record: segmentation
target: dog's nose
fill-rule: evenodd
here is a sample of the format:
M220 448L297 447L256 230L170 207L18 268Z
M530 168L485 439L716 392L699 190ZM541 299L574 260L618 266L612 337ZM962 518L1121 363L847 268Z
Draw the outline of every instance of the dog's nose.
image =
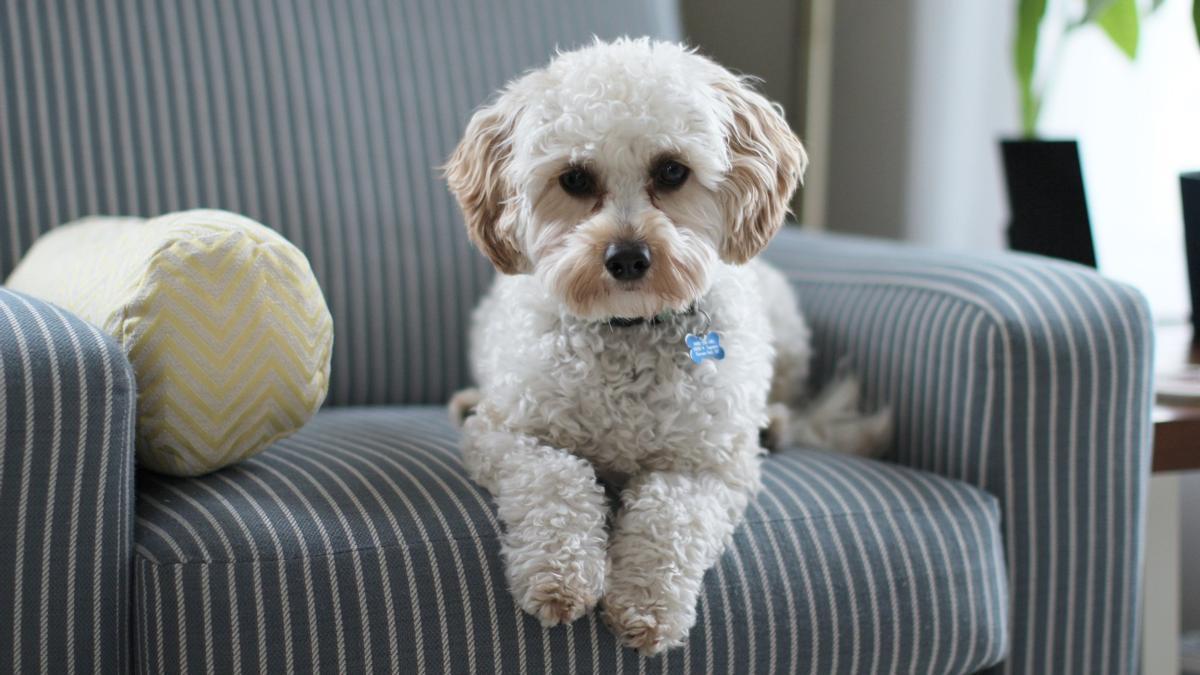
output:
M641 242L620 242L609 245L606 250L605 261L605 268L612 277L620 281L632 281L642 278L650 268L651 262L650 251L646 244Z

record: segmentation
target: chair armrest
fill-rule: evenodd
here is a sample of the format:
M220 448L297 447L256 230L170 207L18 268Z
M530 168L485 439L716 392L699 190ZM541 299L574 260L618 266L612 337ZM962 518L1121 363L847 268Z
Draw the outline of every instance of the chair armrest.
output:
M132 371L122 351L102 332L57 307L0 287L0 483L0 627L0 669L9 672L126 672L132 669L129 638L132 544L135 386Z
M1134 672L1136 668L1144 510L1151 444L1153 330L1147 305L1138 292L1079 266L1026 255L946 253L886 242L805 233L788 227L765 255L791 279L814 333L814 378L828 378L841 360L862 378L869 405L891 404L896 416L894 459L900 463L966 481L993 493L1001 502L1010 585L1010 663L1017 672Z

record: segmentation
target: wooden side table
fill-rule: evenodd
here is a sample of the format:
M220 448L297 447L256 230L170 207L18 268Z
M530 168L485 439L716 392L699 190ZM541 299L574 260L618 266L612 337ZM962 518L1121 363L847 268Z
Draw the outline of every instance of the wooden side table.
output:
M1142 670L1146 675L1178 675L1181 625L1181 525L1179 472L1200 469L1200 407L1156 405L1153 413L1154 435L1151 478L1148 491L1145 565ZM1193 344L1191 327L1186 325L1160 327L1156 332L1156 372L1174 369L1187 364L1200 364L1200 348Z
M1156 473L1162 472L1200 469L1200 405L1192 407L1156 405L1154 412L1154 437L1152 471ZM1156 370L1160 372L1188 364L1200 364L1200 346L1192 342L1192 331L1190 325L1162 326L1156 332Z
M1182 408L1170 406L1156 406L1154 413L1154 435L1152 472L1157 473L1200 469L1200 408Z

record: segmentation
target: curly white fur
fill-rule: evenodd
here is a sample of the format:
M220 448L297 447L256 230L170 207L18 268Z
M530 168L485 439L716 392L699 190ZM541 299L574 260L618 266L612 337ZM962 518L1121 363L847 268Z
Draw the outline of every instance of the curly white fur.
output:
M693 624L704 572L721 556L759 484L760 430L770 429L778 441L797 436L819 442L828 424L793 418L789 411L802 394L809 360L809 334L790 289L779 273L753 258L778 229L805 164L803 149L776 109L738 77L677 44L619 39L559 55L546 67L521 77L473 118L445 173L462 207L473 239L503 273L474 315L471 361L479 388L455 395L450 414L464 419L464 458L471 476L493 494L506 529L502 545L509 585L520 606L548 625L574 620L603 600L605 619L626 644L651 654L682 642ZM648 247L651 263L644 279L616 279L605 268L606 247L631 240ZM684 337L716 330L727 352L724 360L691 361ZM559 183L560 174L583 169L596 180L595 192L569 195ZM684 164L691 173L680 187L655 183L655 167L668 160ZM841 394L822 410L843 423L857 403ZM619 509L609 529L610 509L600 480L621 487ZM867 448L889 432L878 419L855 440ZM617 327L612 319L643 318L642 324Z

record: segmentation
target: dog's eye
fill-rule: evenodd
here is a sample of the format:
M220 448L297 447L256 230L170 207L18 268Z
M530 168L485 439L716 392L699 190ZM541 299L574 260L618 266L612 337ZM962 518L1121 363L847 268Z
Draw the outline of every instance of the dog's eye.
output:
M571 167L559 176L559 182L562 189L570 195L580 197L594 195L596 188L596 184L593 175L586 169L579 167Z
M674 160L667 160L658 165L654 171L654 181L658 187L666 189L672 189L681 186L688 178L690 171L688 167Z

